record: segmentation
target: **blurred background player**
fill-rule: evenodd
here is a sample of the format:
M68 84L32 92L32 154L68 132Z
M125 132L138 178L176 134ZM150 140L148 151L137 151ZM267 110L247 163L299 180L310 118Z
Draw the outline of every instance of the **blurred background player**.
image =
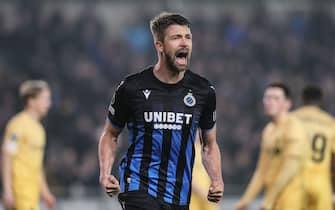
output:
M193 170L192 185L192 190L190 206L190 210L219 210L219 206L218 205L208 201L207 198L207 192L211 182L210 183L210 178L206 172L206 171L202 163L201 157L202 155L202 143L200 139L201 134L200 136L199 134L198 137L195 143L195 157Z
M43 168L43 159L46 140L45 130L40 122L41 118L47 115L51 102L51 95L49 87L46 82L37 80L31 80L23 83L20 88L20 95L24 104L24 110L15 115L8 123L5 132L2 157L3 204L6 210L39 210L39 201L40 195L45 202L48 209L52 209L55 203L55 199L53 195L50 191L46 180Z
M321 109L323 96L321 89L315 86L308 86L303 89L302 98L303 106L294 112L297 117L302 121L308 136L306 142L308 145L306 161L304 169L304 188L306 192L306 210L329 210L333 209L332 202L331 173L331 158L332 154L335 150L335 146L334 142L335 136L335 122L332 116Z
M260 157L258 161L256 169L246 191L241 199L236 206L236 210L244 210L248 205L258 194L264 186L265 190L264 199L261 206L262 210L301 210L303 206L302 167L303 162L305 137L303 128L299 120L294 116L288 113L291 106L291 93L287 86L281 83L273 83L268 85L265 91L263 101L265 113L271 118L271 122L267 124L263 131L260 152Z

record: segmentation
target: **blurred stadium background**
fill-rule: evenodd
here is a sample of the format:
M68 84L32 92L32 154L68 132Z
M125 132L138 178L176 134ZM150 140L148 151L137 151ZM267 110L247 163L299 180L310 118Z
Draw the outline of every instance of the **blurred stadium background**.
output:
M191 0L143 0L133 1L53 0L0 0L0 131L2 136L6 121L22 107L17 97L18 85L26 79L44 78L51 84L53 95L53 106L48 117L44 121L48 135L48 142L45 163L48 179L53 191L58 196L58 210L72 209L93 210L120 209L115 199L109 199L103 193L98 183L97 141L106 115L107 107L118 82L128 74L136 72L147 65L157 62L148 23L150 18L164 10L182 13L189 17L192 23L194 46L191 69L196 72L207 77L215 84L217 92L218 138L223 160L223 172L225 183L225 197L222 203L222 209L231 210L235 201L241 194L252 174L257 157L261 130L266 121L262 113L261 99L264 86L269 82L280 80L290 84L296 99L295 106L299 105L298 95L303 86L310 83L320 85L325 89L326 109L335 114L334 92L335 88L335 18L335 6L333 1L283 0L228 0L224 1L214 0L203 1ZM123 154L127 145L123 134L121 149ZM253 205L257 210L258 201Z

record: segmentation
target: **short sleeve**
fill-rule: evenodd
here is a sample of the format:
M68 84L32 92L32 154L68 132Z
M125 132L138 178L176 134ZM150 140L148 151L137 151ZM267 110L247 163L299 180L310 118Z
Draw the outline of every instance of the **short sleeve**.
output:
M206 100L206 102L201 115L200 120L200 128L203 130L207 130L212 129L216 122L216 95L215 90L213 86L210 86Z
M118 85L118 86L115 91L108 109L108 118L111 123L116 127L120 129L122 129L125 125L128 119L128 107L126 100L125 85L123 81Z
M22 140L21 139L23 138L23 134L22 134L20 125L14 121L10 122L9 122L5 130L4 141L3 148L4 152L11 155L15 155L18 153L19 145Z

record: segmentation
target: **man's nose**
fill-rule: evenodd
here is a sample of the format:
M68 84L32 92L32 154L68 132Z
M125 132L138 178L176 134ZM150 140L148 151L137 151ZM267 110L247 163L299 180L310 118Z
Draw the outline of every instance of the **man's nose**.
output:
M181 39L180 45L183 46L188 46L189 44L189 40L188 39L184 37L184 38Z

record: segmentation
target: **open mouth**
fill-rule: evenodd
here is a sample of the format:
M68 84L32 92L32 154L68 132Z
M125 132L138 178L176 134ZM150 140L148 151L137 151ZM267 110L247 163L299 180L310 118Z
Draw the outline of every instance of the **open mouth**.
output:
M188 59L188 52L184 51L179 51L181 52L177 52L176 55L176 63L179 65L187 65Z

